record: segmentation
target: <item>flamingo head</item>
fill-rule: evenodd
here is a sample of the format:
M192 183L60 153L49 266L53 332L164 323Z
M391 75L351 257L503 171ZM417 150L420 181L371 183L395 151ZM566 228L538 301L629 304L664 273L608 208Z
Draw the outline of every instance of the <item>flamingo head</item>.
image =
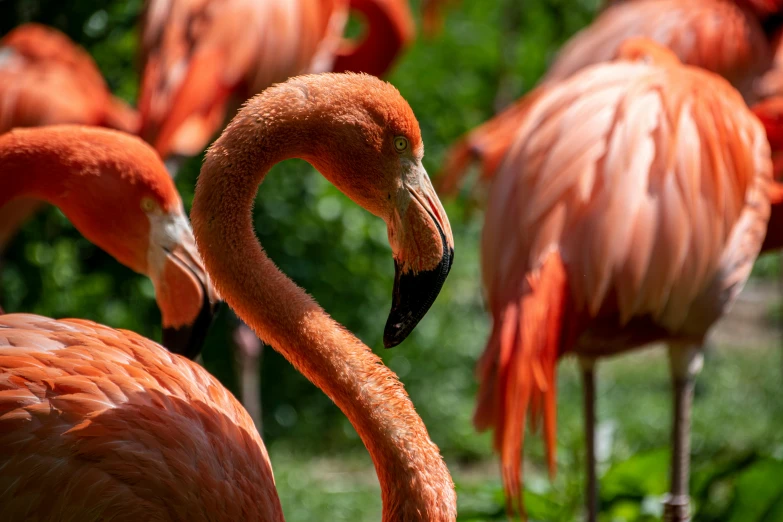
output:
M197 251L193 234L176 189L164 166L153 149L138 139L121 133L101 129L81 128L85 135L80 144L80 155L73 160L80 175L67 177L51 199L69 218L84 236L134 271L148 275L152 280L163 323L163 344L173 352L192 358L199 353L218 299Z
M422 164L424 149L419 125L410 106L392 85L369 75L348 73L314 75L297 77L278 87L290 109L292 101L291 88L305 99L303 106L318 130L314 140L308 140L310 151L299 155L312 164L339 189L359 205L385 220L395 265L395 277L391 310L384 332L385 347L394 347L406 338L430 308L441 289L452 264L454 249L453 237L448 218Z

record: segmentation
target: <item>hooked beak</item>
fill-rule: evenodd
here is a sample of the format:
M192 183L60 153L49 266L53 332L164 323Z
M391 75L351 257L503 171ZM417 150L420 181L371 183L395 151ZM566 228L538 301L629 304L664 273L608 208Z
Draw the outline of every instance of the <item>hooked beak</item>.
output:
M162 344L172 352L193 359L200 354L206 335L211 324L218 298L216 292L210 282L196 250L191 234L184 241L165 251L165 259L162 271L156 283L156 297L163 316L163 333Z
M391 309L384 331L384 347L390 348L400 344L410 334L427 312L440 292L452 265L454 255L453 240L448 219L423 167L418 164L410 183L406 182L401 201L402 212L389 225L389 235L395 258L395 276Z

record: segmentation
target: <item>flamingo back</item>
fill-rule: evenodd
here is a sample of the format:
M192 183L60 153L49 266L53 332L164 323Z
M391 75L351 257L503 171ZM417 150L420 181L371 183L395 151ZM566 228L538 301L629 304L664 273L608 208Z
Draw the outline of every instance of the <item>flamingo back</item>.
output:
M483 242L484 281L492 303L504 301L522 275L537 268L550 250L557 250L574 273L570 276L576 307L595 318L611 295L615 297L621 324L638 315L650 314L673 333L683 328L703 330L708 324L692 324L688 313L714 285L734 279L725 272L738 252L732 250L750 217L762 233L768 211L766 192L771 175L769 148L763 128L734 89L717 76L692 67L661 67L642 63L618 62L594 67L561 84L542 97L521 126L490 198ZM748 271L756 252L742 253ZM512 234L514 248L506 248Z
M163 156L173 153L192 155L200 152L226 119L227 103L232 94L243 100L288 77L308 72L322 72L330 69L347 18L348 0L148 0L143 13L141 40L142 81L139 104L142 117L142 135L156 147Z
M493 178L510 147L515 131L532 103L550 84L567 79L585 67L615 59L624 40L636 37L647 37L672 50L682 62L709 70L726 78L741 91L748 101L756 100L758 77L770 66L771 54L767 40L758 19L729 0L695 0L684 2L677 0L637 0L611 5L589 26L572 37L564 46L538 87L491 120L471 131L450 148L440 178L439 189L446 193L454 192L465 175L468 166L474 158L482 162L482 179L486 181Z
M491 190L482 240L482 266L488 304L493 316L493 332L479 366L480 390L476 418L478 428L495 428L495 445L501 454L507 491L515 499L519 493L519 457L526 415L543 415L551 467L554 463L555 365L558 357L570 351L590 356L606 355L665 338L700 343L709 327L727 310L749 275L763 239L769 214L768 188L772 167L764 129L735 89L722 78L700 69L676 64L673 56L665 64L623 61L593 66L552 87L529 108Z
M29 314L0 315L0 518L7 520L78 522L100 521L236 520L281 521L282 515L267 452L248 414L227 390L203 368L134 333L116 330L86 320L56 320Z
M682 62L709 70L726 78L746 96L750 96L752 81L768 67L771 56L764 33L757 19L730 0L693 0L686 2L675 0L638 0L631 2L625 2L609 7L589 26L570 39L560 52L557 59L548 72L544 81L556 81L565 79L586 66L614 59L621 44L631 37L647 37L672 50Z

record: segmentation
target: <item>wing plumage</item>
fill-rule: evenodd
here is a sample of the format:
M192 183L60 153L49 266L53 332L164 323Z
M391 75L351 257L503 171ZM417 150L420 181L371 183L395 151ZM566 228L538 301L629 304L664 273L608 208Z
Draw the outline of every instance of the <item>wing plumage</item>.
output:
M771 174L768 145L760 122L745 108L742 98L725 81L695 68L665 68L640 63L618 62L586 71L572 80L564 82L540 99L521 127L499 176L488 210L484 242L485 283L492 298L495 288L508 288L508 282L539 266L549 250L558 249L568 266L578 266L581 274L570 274L577 306L596 316L609 296L616 293L617 309L623 322L632 316L649 313L673 332L684 326L686 318L675 311L671 302L693 303L712 282L726 248L748 208L760 206L759 218L761 225L766 216L762 203ZM506 249L511 233L515 238L516 250Z
M238 91L242 100L273 84L298 74L329 70L347 18L347 0L292 1L285 0L150 0L145 5L142 25L141 50L143 71L139 105L142 116L142 134L164 156L172 152L187 155L199 153L212 136L222 125L227 115L229 96Z
M250 417L228 391L203 368L132 332L113 329L85 320L55 320L28 314L0 315L0 518L4 520L58 521L141 520L207 520L208 514L223 513L221 520L283 520L267 453Z

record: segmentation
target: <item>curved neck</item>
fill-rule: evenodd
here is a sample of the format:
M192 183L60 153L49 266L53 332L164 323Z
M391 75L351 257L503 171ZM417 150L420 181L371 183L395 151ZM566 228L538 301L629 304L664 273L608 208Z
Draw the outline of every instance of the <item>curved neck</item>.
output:
M424 520L443 521L456 519L456 499L450 475L436 447L398 379L367 346L331 318L313 299L281 272L265 254L254 233L252 225L252 207L258 186L272 165L287 158L297 157L316 163L316 150L307 150L318 125L306 117L264 121L259 115L275 113L275 107L263 107L263 95L253 99L209 150L200 174L191 216L198 245L206 266L218 290L229 304L260 338L275 348L299 371L329 396L349 419L370 453L381 485L385 520Z
M350 8L359 12L364 17L366 24L366 35L359 43L346 42L338 52L333 69L336 72L350 71L355 72L364 72L380 77L389 69L396 57L401 51L413 38L413 23L407 2L383 0L351 0Z

